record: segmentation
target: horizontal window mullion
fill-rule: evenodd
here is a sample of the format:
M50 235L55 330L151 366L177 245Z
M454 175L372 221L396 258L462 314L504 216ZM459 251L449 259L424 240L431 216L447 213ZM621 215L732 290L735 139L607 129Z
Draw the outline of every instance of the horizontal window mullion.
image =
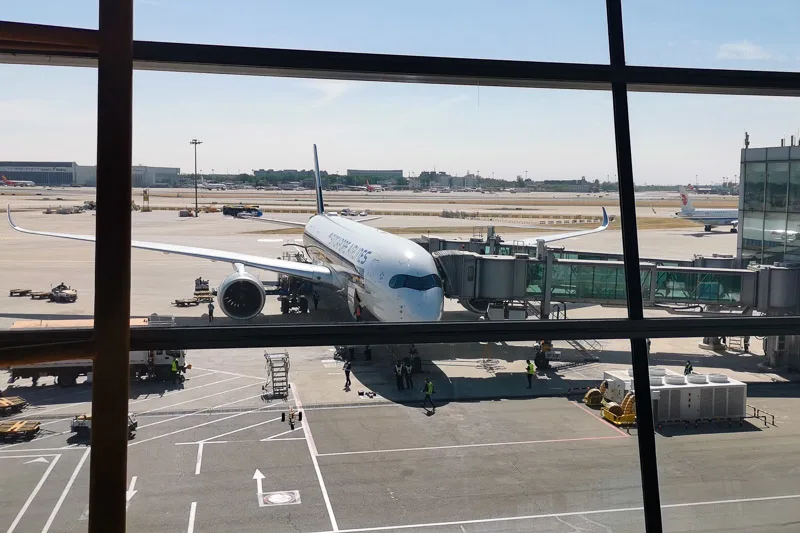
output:
M800 317L722 317L696 319L678 318L650 319L631 321L627 319L597 320L571 320L565 321L547 320L508 322L375 323L268 326L154 327L132 328L131 333L131 350L269 347L428 343L450 343L499 341L654 338L664 338L748 335L779 335L800 329ZM93 330L88 327L67 330L11 331L0 332L0 361L17 347L33 344L76 342L87 342L91 339Z

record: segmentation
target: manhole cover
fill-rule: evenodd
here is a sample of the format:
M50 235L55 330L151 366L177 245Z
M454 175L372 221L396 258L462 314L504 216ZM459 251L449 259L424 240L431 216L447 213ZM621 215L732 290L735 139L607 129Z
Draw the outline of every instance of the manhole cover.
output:
M260 502L261 506L272 506L296 504L300 504L301 503L299 491L280 491L260 494Z

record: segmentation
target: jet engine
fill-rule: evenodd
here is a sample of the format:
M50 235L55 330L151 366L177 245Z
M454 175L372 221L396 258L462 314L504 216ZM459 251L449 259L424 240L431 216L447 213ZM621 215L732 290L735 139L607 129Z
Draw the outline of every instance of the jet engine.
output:
M246 320L257 316L265 306L266 296L262 283L255 276L245 271L243 266L225 278L218 288L218 302L223 313L228 317L239 320Z

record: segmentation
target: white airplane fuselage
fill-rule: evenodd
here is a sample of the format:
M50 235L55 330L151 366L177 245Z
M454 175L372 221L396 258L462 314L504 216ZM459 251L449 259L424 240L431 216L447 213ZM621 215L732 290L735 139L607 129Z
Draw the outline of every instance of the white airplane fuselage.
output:
M438 321L441 317L444 298L442 283L432 256L421 247L412 241L348 219L320 214L312 217L306 225L303 236L304 244L312 260L329 268L334 272L340 286L346 293L349 307L353 313L358 302L380 321Z

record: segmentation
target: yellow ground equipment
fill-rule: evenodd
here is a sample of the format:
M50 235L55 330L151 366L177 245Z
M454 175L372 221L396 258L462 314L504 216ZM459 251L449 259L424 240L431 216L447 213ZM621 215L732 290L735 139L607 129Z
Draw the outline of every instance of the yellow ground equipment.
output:
M607 382L603 381L598 388L593 388L588 390L584 396L583 401L587 406L592 407L597 407L602 405L607 387Z
M635 404L635 395L629 392L622 401L622 404L611 402L601 409L601 413L604 418L616 426L630 426L635 425L636 421Z
M17 396L11 397L0 397L0 414L6 416L15 413L19 412L29 404L25 399Z
M18 440L22 439L27 440L33 439L40 430L40 422L36 421L31 421L21 420L19 421L10 421L0 423L0 441L6 442Z

